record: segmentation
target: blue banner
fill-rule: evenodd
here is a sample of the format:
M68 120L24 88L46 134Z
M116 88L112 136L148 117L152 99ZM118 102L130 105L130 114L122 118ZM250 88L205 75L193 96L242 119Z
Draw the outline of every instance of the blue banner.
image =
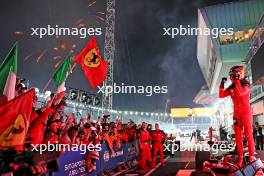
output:
M79 151L69 151L64 153L59 159L59 171L52 174L55 176L80 176L84 175L93 176L106 170L111 168L115 168L120 165L130 160L132 160L137 159L138 153L137 146L137 142L131 142L129 143L124 143L122 144L120 149L115 148L114 146L115 155L116 156L112 157L107 144L103 143L101 146L102 150L99 153L99 160L96 160L96 169L90 173L88 173L88 171L85 160L85 154L80 154L83 152Z
M78 151L67 151L69 152L65 152L59 159L59 172L54 173L54 176L70 176L83 175L87 173L87 169L85 161L85 155L83 154L79 154L82 152Z

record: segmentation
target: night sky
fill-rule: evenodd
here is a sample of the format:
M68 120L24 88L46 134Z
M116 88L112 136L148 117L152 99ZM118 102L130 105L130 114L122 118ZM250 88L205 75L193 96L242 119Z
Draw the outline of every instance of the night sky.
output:
M193 99L202 86L205 82L202 76L196 57L196 36L191 36L177 37L172 39L167 36L163 36L163 27L176 27L180 25L191 25L191 27L197 27L197 8L231 1L222 0L116 0L116 30L115 35L116 47L114 65L114 82L118 84L151 86L168 86L168 94L159 94L149 97L139 94L115 94L113 106L115 109L143 111L164 111L166 99L171 99L169 107L193 107L198 105L193 104ZM0 2L0 61L2 62L15 41L19 41L19 56L18 75L30 80L30 86L36 86L41 90L51 77L55 69L55 65L60 60L57 56L66 57L73 44L77 45L72 55L77 54L84 46L90 37L81 40L78 36L66 36L57 38L53 36L40 39L36 36L30 36L31 31L30 27L45 27L48 25L58 25L62 27L74 27L79 24L85 24L85 27L101 28L104 33L105 22L100 19L106 17L100 12L105 12L106 5L105 0L97 0L95 4L93 0L47 0L43 1L39 0L9 0ZM77 66L72 74L67 81L67 86L84 90L93 93L96 92L91 89L79 66ZM103 56L104 39L103 35L97 37L101 53ZM65 50L56 51L54 48L58 48L63 45ZM47 89L54 90L55 88L52 82ZM14 34L19 31L20 33Z

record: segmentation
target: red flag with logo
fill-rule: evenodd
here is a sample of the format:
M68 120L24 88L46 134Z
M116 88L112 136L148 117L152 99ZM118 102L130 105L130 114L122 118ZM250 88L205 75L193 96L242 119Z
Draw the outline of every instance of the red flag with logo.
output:
M76 56L75 60L82 68L85 76L89 82L92 88L94 89L98 86L105 81L107 75L107 71L108 65L106 61L104 61L99 52L99 49L95 37L92 37L88 42L84 49Z
M0 122L1 120L0 127L0 147L7 147L14 146L23 145L27 131L28 127L28 122L31 114L33 101L34 89L32 89L20 95L14 99L2 106L0 106Z

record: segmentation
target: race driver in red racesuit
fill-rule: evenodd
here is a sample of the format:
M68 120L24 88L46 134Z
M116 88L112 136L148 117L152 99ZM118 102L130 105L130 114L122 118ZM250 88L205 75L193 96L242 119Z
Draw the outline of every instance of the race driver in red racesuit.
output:
M219 97L222 98L229 96L231 96L234 106L233 121L236 141L237 153L239 157L238 164L239 167L241 167L243 163L243 130L244 128L244 133L247 141L248 143L248 149L250 161L254 161L255 159L254 154L255 150L255 146L253 137L252 120L253 120L250 103L249 104L250 92L250 84L248 80L246 80L245 75L245 71L243 67L244 66L235 66L230 69L230 71L229 75L232 82L232 84L226 89L224 89L224 85L227 80L227 78L222 78L222 80L219 89Z

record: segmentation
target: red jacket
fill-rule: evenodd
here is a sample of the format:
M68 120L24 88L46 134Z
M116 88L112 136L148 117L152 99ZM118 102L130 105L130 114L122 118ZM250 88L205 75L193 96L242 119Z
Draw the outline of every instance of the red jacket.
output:
M140 142L147 142L151 140L151 138L150 134L148 130L140 130L139 137Z
M153 142L160 142L161 143L164 136L164 132L161 130L154 130L152 133L152 138Z
M238 117L245 114L251 113L251 107L249 102L250 94L250 89L249 85L245 85L243 86L241 85L241 81L237 80L233 82L233 85L232 85L226 89L221 85L220 84L219 91L219 97L222 98L229 96L231 96L234 106L234 117Z

